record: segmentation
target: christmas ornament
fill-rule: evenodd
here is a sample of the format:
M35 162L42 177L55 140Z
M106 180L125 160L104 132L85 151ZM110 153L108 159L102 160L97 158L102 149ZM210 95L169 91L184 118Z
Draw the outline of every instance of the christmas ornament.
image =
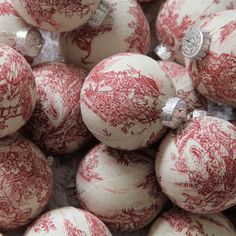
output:
M108 15L99 28L92 28L87 24L76 30L71 32L61 34L60 41L60 47L65 60L73 64L79 65L87 69L91 69L102 60L117 53L128 52L137 52L143 54L147 53L150 41L150 31L149 24L139 4L134 0L109 0L110 6L110 10Z
M97 65L90 73L86 79L81 92L81 110L84 122L88 128L97 139L110 147L127 150L134 150L143 147L148 146L158 140L164 132L165 128L161 123L160 118L161 110L166 100L170 97L175 96L175 90L172 83L163 71L158 65L156 61L144 55L131 53L124 53L115 55L104 60Z
M172 209L169 211L164 213L155 221L150 230L148 236L175 236L198 235L207 235L222 236L220 235L229 236L235 236L236 232L233 226L226 217L222 214L200 215L196 214L192 214L179 209Z
M10 2L5 0L0 0L0 19L1 23L0 28L0 42L4 43L8 45L13 48L26 57L34 58L39 54L44 44L44 40L42 36L38 30L30 26L23 21L15 10Z
M204 20L197 29L192 29L186 36L182 44L182 50L186 58L186 65L195 87L202 95L215 102L236 106L236 51L236 10L229 10L214 14ZM187 42L191 39L191 43Z
M195 109L202 109L206 108L207 103L205 98L203 97L196 91L194 89L192 81L188 74L188 73L185 67L176 63L168 61L159 61L158 63L162 69L167 75L174 84L177 93L177 97L181 98L184 102L185 101L188 107L188 111L192 111Z
M38 96L35 109L29 121L24 128L23 133L40 147L49 153L58 154L62 154L72 152L80 148L90 137L89 132L83 122L80 109L80 91L85 78L87 74L85 71L77 67L63 63L57 62L53 62L51 63L47 63L34 67L33 71L36 81Z
M34 77L32 71L30 67L24 58L18 53L7 45L0 43L0 109L0 138L13 133L23 126L30 117L33 111L35 105L37 93L35 83Z
M157 37L161 42L169 51L173 59L179 63L184 65L184 58L182 54L180 49L182 40L189 29L196 26L206 17L213 13L225 10L232 9L236 9L236 2L231 0L217 1L219 0L202 0L198 1L190 0L186 1L180 0L167 0L164 4L158 15L156 22ZM159 55L161 58L163 53L161 47L160 47Z
M175 132L171 132L166 136L162 142L156 157L156 171L159 182L164 193L178 206L190 212L206 214L220 212L236 204L236 146L236 127L227 121L217 118L206 116L191 119L181 128Z
M1 181L0 190L0 229L4 230L8 230L20 227L28 223L40 213L47 203L51 194L52 184L52 175L46 159L43 153L33 144L28 140L18 135L14 135L0 140L0 183Z
M28 23L41 29L48 31L57 32L61 32L70 31L80 26L89 21L94 14L100 3L102 4L104 2L100 0L82 0L78 1L70 0L66 1L62 0L57 0L53 1L43 0L40 1L36 0L12 0L12 3L15 9L24 20Z
M108 229L104 224L104 223L90 213L73 207L65 207L54 210L48 212L43 215L30 226L25 233L24 236L45 235L72 236L95 235L108 236L112 236Z
M160 190L156 180L153 160L149 156L145 156L139 153L120 151L110 148L102 144L100 144L91 150L81 161L78 170L76 180L76 186L79 200L82 207L96 215L111 228L116 231L129 231L136 230L145 226L157 216L166 201L165 197Z

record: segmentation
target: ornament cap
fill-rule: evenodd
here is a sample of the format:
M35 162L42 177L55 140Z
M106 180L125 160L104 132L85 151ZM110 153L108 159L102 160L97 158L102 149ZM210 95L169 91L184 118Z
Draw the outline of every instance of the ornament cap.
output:
M159 45L158 44L154 50L155 53L161 60L166 61L171 59L172 55L170 51L167 47L162 44Z
M197 110L199 109L195 110L191 113L190 114L190 118L194 118L208 116L208 112L204 110Z
M193 59L199 60L206 56L210 46L211 40L210 34L207 32L202 31L199 29L193 28L189 30L183 39L181 49L183 56L188 58Z
M22 54L25 56L34 57L38 56L41 51L43 47L45 42L40 32L36 28L32 27L26 27L28 28L24 28L16 33L16 40L15 38L16 46L16 50L17 50Z
M170 128L174 129L178 129L183 123L187 121L187 106L186 102L176 97L177 98L172 98L168 99L165 105L162 109L161 120L162 120L162 124Z
M101 0L101 1L98 7L95 12L95 13L91 18L88 23L89 26L93 28L99 27L102 23L108 14L110 9L110 5L108 1L106 0Z

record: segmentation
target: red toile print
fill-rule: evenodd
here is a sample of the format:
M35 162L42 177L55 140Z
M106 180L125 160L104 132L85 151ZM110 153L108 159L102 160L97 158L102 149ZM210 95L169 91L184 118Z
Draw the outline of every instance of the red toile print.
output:
M163 43L169 46L174 47L175 45L175 40L182 40L186 32L189 28L189 27L195 23L188 15L184 16L182 20L179 24L177 24L178 20L179 14L175 13L173 13L177 7L178 1L174 0L170 6L167 1L161 10L159 16L158 15L157 26L158 38L160 38L162 42Z
M66 219L64 221L64 225L65 231L67 236L85 236L87 235L86 232L81 230L77 227L73 225L73 223Z
M0 56L2 60L0 72L0 102L2 103L0 107L0 129L1 127L0 136L2 137L6 135L11 134L21 127L28 120L31 115L35 105L36 97L36 87L34 78L30 67L27 63L23 57L14 50L7 45L1 44L0 47ZM13 126L12 127L12 122L15 122Z
M86 1L79 0L81 1L67 0L68 1L60 0L56 0L52 1L46 0L37 1L31 0L22 0L22 1L27 12L31 17L33 17L37 24L40 26L45 23L49 23L50 24L56 28L60 28L59 22L58 22L52 17L56 14L60 14L69 19L70 19L75 15L79 15L81 19L91 11L91 7L94 3L87 4Z
M97 66L90 74L87 80L91 85L84 90L81 100L84 103L105 122L111 126L116 127L120 125L124 134L128 133L130 128L138 123L145 124L149 124L159 119L160 115L160 111L156 109L157 104L157 100L161 93L154 78L145 76L136 68L129 66L129 68L125 70L113 71L114 70L103 71L104 67L108 68L108 63L115 63L110 57L109 61L105 60ZM150 105L147 97L151 97L155 100ZM111 107L110 105L110 101L114 101Z
M192 195L190 191L189 193L183 191L184 203L183 207L190 211L208 213L219 212L231 206L227 204L234 198L236 191L236 184L234 171L236 167L235 155L236 133L236 128L232 125L223 129L223 120L207 117L204 119L194 119L192 124L178 131L178 135L174 136L175 142L178 152L174 159L176 171L187 175L189 180L189 188L192 188L197 194ZM194 171L190 166L186 151L187 143L191 140L197 144L189 146L189 152L192 158L192 162L194 163ZM221 169L220 173L216 170Z
M97 151L99 150L99 146L97 146L89 153L88 158L85 159L81 161L79 170L79 174L82 179L88 182L95 181L103 180L103 179L100 175L99 177L99 173L97 173L95 169L98 167L99 161L99 157Z
M132 30L133 31L131 35L126 38L125 41L129 44L129 48L128 52L133 51L134 47L138 52L142 53L146 53L146 51L148 48L150 36L150 32L149 25L145 16L141 8L137 3L135 0L128 0L134 5L129 8L128 13L132 15L134 18L128 25Z
M220 36L220 42L222 43L229 37L231 33L235 32L236 28L236 20L230 22L229 23L224 25L221 29Z
M111 215L107 216L105 216L97 215L100 219L108 224L110 228L111 228L116 231L130 231L139 229L146 225L148 220L146 219L152 220L155 215L157 207L158 209L158 204L153 204L149 207L145 207L141 209L133 209L135 208L123 209L119 213L115 213Z
M21 226L27 223L41 211L45 206L51 194L52 182L52 176L46 159L39 149L29 141L18 135L15 135L1 140L0 151L0 162L1 166L0 175L0 202L1 206L0 211L0 229L13 229Z
M16 11L13 7L11 3L6 1L5 2L1 2L0 5L0 16L8 15L9 16L13 15L14 16L19 17L18 13Z
M35 233L44 232L49 233L51 231L56 231L57 229L53 221L53 217L52 219L51 214L49 211L48 213L44 214L40 219L35 222L32 227Z
M93 236L97 236L104 235L104 236L108 235L107 227L100 221L94 216L88 212L84 212L85 217L88 223L90 230L90 235Z
M234 89L236 85L235 82L235 77L236 73L235 69L236 63L236 57L235 55L223 53L219 55L213 52L209 52L203 59L196 62L190 62L188 67L188 71L190 75L193 80L194 87L203 95L212 100L218 102L235 105L236 101L236 94Z

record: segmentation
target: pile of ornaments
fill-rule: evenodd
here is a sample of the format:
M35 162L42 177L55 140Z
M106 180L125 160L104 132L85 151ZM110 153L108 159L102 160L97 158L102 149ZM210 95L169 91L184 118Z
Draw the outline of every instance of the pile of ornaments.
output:
M0 235L23 235L94 236L125 235L130 232L140 236L142 228L146 227L148 236L189 236L193 235L236 236L236 230L224 213L225 209L234 213L232 220L236 220L236 127L232 115L226 119L218 118L207 112L207 103L211 101L229 108L232 114L236 106L236 0L152 0L85 0L75 1L54 0L0 0L0 180ZM48 204L53 194L53 162L62 159L69 155L80 160L74 176L74 186L79 207L71 205L51 209ZM52 34L59 47L46 49L44 34ZM148 8L155 12L155 25L150 25L143 11ZM154 50L153 43L160 43ZM155 39L150 37L156 33Z

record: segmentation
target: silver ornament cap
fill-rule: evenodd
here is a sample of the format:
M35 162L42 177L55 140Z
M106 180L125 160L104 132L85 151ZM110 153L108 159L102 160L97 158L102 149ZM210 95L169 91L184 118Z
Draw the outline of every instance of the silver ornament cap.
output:
M157 46L154 50L155 53L161 60L166 61L171 59L172 55L170 51L167 47L162 44L161 44Z
M101 0L101 1L98 7L95 12L95 13L88 22L88 25L93 28L96 28L100 26L108 14L110 10L110 5L108 1L106 0Z
M186 102L181 99L176 97L177 98L172 98L168 99L163 108L162 107L162 112L161 116L162 124L168 127L173 129L177 129L181 127L183 123L185 123L187 120L187 106Z
M34 57L38 56L41 51L43 47L45 42L40 32L40 31L33 27L26 27L28 28L24 28L17 32L16 31L16 36L15 40L16 44L16 50L20 52L22 55L30 57Z
M191 59L194 59L199 60L206 56L210 46L211 40L210 34L208 32L204 32L199 29L195 28L193 28L189 30L185 36L182 41L181 51L184 57Z

